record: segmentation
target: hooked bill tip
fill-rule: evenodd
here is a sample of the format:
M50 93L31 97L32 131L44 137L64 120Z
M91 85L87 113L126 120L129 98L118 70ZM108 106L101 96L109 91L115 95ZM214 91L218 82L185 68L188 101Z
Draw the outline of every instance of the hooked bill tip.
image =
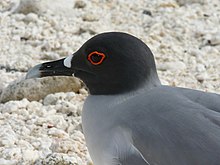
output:
M40 68L42 65L43 64L39 64L30 69L26 75L26 79L37 78L41 77Z
M63 63L65 67L70 68L71 68L71 63L73 55L70 55L64 59Z

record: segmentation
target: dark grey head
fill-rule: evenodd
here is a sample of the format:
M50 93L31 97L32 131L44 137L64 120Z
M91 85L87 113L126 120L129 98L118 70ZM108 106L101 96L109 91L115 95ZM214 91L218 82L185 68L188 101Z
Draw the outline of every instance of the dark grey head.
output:
M104 33L97 35L90 39L76 52L72 55L64 59L59 60L42 64L36 66L28 73L27 78L35 77L56 76L63 75L70 76L73 74L77 77L83 80L89 89L90 93L94 95L101 94L117 94L131 91L143 87L151 87L161 85L157 75L156 68L153 55L152 53L145 43L135 37L125 33L115 32L110 32L108 33ZM36 68L38 71L36 74Z

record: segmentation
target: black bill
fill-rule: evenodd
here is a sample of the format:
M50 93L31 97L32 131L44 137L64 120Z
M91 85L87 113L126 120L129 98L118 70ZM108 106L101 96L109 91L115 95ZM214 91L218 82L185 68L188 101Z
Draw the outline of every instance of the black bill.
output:
M64 62L65 58L56 61L48 62L40 64L39 64L35 66L29 70L26 76L26 79L35 78L45 77L50 76L72 76L74 74L74 70L65 66L64 67Z

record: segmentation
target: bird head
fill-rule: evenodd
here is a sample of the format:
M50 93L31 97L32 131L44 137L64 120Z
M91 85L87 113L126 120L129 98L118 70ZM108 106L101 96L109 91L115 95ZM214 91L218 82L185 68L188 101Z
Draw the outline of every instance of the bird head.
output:
M160 84L157 74L153 54L145 43L133 36L125 33L117 32L110 32L96 35L83 44L76 52L69 56L65 58L56 61L48 62L41 64L37 65L31 69L27 74L27 78L41 77L52 76L71 76L73 75L79 78L85 83L89 90L91 94L96 95L103 95L123 93L140 88L143 86L155 86Z

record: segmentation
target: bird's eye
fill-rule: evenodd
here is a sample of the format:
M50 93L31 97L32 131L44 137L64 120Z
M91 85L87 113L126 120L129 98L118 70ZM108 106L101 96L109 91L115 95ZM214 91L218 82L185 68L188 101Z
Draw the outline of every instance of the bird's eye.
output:
M88 60L90 63L94 65L98 65L102 63L105 58L105 54L104 53L100 53L100 52L95 51L91 53L88 55Z

